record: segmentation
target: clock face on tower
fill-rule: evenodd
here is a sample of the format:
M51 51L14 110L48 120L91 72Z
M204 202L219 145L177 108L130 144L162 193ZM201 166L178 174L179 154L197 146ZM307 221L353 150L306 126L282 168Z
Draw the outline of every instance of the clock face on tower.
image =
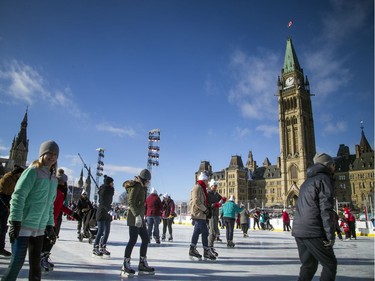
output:
M288 87L293 85L294 83L294 78L292 77L288 77L285 82L285 86L287 86Z

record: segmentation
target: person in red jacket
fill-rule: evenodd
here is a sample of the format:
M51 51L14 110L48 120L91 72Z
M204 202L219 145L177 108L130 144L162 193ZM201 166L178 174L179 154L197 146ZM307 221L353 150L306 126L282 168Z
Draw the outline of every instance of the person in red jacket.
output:
M283 231L290 231L291 227L290 226L290 220L289 215L286 210L287 209L284 209L282 215L283 227Z
M160 244L160 239L159 226L160 224L163 205L159 196L158 195L157 191L153 188L151 189L151 193L147 198L145 204L145 213L147 224L147 230L150 241L151 241L152 237L153 236L157 244Z
M59 169L57 175L58 183L55 201L54 202L54 230L57 237L60 229L62 213L64 213L71 216L77 220L81 220L81 217L73 211L65 206L64 203L67 193L67 184L68 178L65 174L63 169ZM46 272L54 270L54 264L49 261L49 256L55 241L51 241L45 234L44 238L42 251L41 256L41 266L42 270L46 271Z
M349 225L346 219L344 218L342 218L340 224L340 226L343 230L345 234L346 240L349 240L350 238L350 230Z

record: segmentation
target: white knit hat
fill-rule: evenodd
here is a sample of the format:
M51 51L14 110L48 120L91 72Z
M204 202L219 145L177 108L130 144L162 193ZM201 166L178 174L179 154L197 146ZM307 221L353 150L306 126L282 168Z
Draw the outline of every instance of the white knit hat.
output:
M210 187L217 185L217 182L213 179L212 178L209 184Z
M201 181L208 180L208 175L206 171L205 171L201 172L201 173L198 178L198 180L203 180Z
M234 203L235 200L234 195L231 195L229 199L229 201L233 201Z
M157 194L157 190L154 188L152 188L150 192L152 194Z

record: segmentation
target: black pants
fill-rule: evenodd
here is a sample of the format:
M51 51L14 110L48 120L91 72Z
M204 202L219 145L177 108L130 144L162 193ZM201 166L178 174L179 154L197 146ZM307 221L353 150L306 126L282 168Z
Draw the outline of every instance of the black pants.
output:
M318 267L319 262L322 266L322 273L321 271L320 281L334 281L336 276L337 270L337 261L332 247L327 248L323 246L322 238L299 238L295 238L297 244L299 255L300 260L302 264L300 268L299 277L298 281L308 281L312 280L316 272Z
M140 256L144 258L147 254L147 250L149 241L149 238L146 226L141 226L143 227L139 228L135 226L129 226L129 240L125 249L125 252L124 257L126 258L130 258L131 256L132 251L137 241L138 237L138 234L141 238L142 242L141 241L140 252Z
M166 232L168 227L169 237L173 237L172 234L172 229L173 219L163 219L165 218L162 219L163 223L163 229L162 238L165 238L166 236Z
M8 208L1 203L3 202L0 202L0 250L3 250L5 246L6 232L7 234L8 229L7 222L9 214Z

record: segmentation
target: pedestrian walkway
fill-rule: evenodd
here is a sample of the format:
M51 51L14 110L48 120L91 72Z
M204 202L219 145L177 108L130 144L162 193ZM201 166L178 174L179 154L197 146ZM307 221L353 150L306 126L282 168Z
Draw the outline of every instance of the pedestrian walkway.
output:
M222 242L214 245L220 255L217 261L191 261L188 257L189 246L193 228L192 226L173 224L173 242L165 242L159 245L152 241L148 251L148 257L149 265L155 267L157 273L153 276L136 276L132 279L147 280L240 280L265 281L288 281L297 280L300 264L296 244L290 232L250 230L249 237L243 237L240 229L235 229L234 241L236 244L235 248L226 248L224 229L221 234ZM113 221L107 247L111 254L111 259L97 258L91 257L92 247L86 240L79 242L76 237L76 222L63 220L60 237L52 251L51 259L55 266L55 271L43 275L42 279L58 281L63 280L121 280L120 273L125 247L128 240L128 228L125 221ZM358 240L336 241L335 252L339 262L336 281L367 281L374 280L374 237L358 237ZM132 267L137 270L140 238L132 254ZM2 276L10 259L0 258L0 276ZM19 276L19 280L27 280L28 263L26 263ZM321 267L319 267L314 281L319 280ZM198 245L199 252L203 252L202 246Z

